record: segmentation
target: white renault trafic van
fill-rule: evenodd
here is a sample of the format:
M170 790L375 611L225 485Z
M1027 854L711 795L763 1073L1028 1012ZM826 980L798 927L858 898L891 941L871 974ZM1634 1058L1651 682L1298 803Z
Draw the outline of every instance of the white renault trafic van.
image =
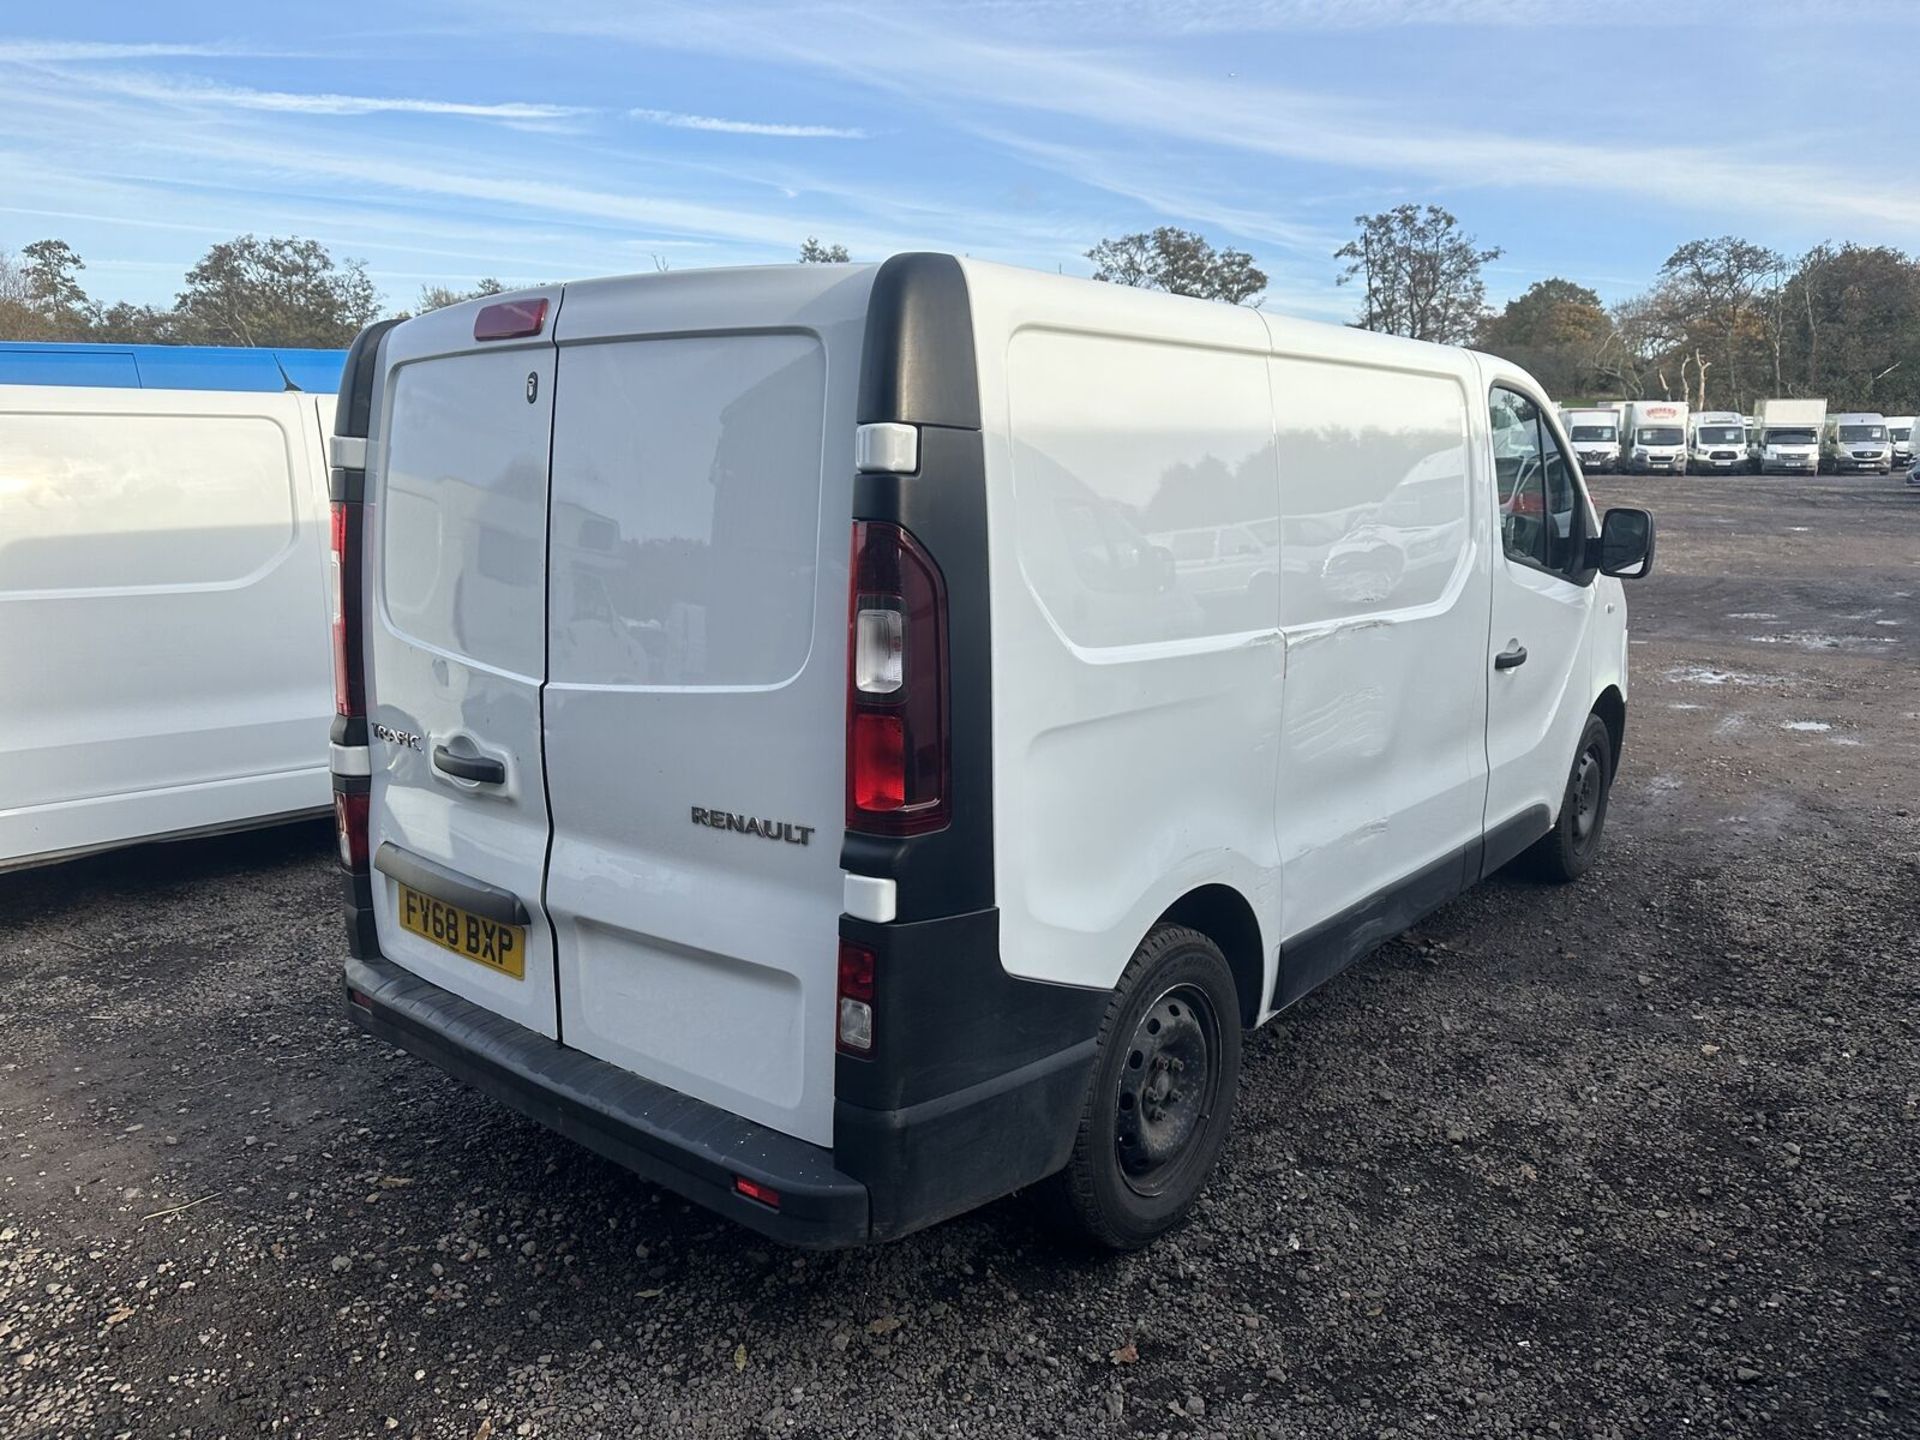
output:
M327 434L334 426L332 394L0 384L0 665L11 680L0 708L0 870L156 839L175 838L327 814L328 806ZM24 359L75 360L64 350L46 350Z
M344 984L354 1020L637 1171L765 1233L827 1247L892 1237L1043 1180L1056 1211L1102 1245L1139 1246L1183 1216L1216 1159L1233 1109L1242 1034L1485 875L1518 858L1567 880L1593 862L1626 726L1626 617L1618 579L1652 564L1652 519L1642 510L1594 514L1547 400L1523 371L1475 354L1141 291L922 253L871 266L789 266L588 281L453 307L362 335L350 358L333 442L343 616L334 763L350 944ZM1273 564L1198 567L1181 558L1188 537L1210 531L1274 553Z

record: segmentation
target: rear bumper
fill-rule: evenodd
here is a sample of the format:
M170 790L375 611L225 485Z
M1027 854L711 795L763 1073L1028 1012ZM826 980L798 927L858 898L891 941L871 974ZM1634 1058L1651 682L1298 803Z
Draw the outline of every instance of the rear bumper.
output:
M387 960L347 960L348 1014L361 1029L431 1062L455 1077L637 1174L778 1240L814 1249L861 1244L870 1229L867 1187L834 1169L831 1152L745 1120L559 1044L412 975ZM735 1177L742 1177L779 1192L778 1210L736 1192Z
M375 957L346 961L347 1012L354 1023L654 1183L786 1244L815 1249L843 1248L904 1235L1011 1193L1061 1168L1069 1157L1094 1056L1097 1021L1108 994L1014 981L999 968L994 914L876 928L862 937L880 953L883 975L878 1020L885 1055L838 1062L833 1149L801 1141L557 1043ZM777 1210L736 1191L739 1177L779 1193Z

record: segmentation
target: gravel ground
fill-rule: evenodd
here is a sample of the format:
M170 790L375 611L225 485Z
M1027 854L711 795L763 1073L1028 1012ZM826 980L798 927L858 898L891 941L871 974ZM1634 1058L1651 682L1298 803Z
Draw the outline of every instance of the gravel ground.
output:
M9 961L0 975L0 1433L9 1436L710 1436L772 1435L1783 1436L1920 1434L1920 563L1920 496L1889 480L1602 479L1599 495L1654 505L1663 519L1658 574L1632 591L1634 700L1605 857L1584 884L1560 890L1498 880L1445 909L1250 1040L1234 1138L1193 1223L1146 1254L1103 1260L1057 1254L1018 1198L886 1248L826 1257L789 1253L709 1218L352 1030L340 1019L331 841L317 828L141 851L0 880Z

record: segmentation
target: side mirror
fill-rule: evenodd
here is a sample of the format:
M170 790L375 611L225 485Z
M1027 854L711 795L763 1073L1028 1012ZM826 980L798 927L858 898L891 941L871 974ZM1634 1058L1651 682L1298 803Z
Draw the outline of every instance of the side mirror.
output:
M1652 514L1644 509L1622 507L1608 510L1604 516L1599 537L1590 544L1589 564L1604 574L1621 578L1643 578L1651 572L1655 549L1655 522Z

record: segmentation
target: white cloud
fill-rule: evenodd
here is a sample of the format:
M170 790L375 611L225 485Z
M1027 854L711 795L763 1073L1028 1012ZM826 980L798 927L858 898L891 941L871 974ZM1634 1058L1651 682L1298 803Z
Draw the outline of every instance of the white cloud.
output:
M457 117L506 122L535 122L560 120L587 113L582 107L523 101L471 102L426 98L270 91L191 80L176 80L140 75L97 74L90 72L78 78L87 85L131 98L166 103L305 115L354 116L397 113Z
M719 133L786 138L865 139L867 134L862 129L811 124L769 123L729 119L646 108L635 108L628 112L629 118L672 128Z
M0 39L0 62L41 64L183 57L224 57L259 56L263 51L229 42L187 43L121 43Z

